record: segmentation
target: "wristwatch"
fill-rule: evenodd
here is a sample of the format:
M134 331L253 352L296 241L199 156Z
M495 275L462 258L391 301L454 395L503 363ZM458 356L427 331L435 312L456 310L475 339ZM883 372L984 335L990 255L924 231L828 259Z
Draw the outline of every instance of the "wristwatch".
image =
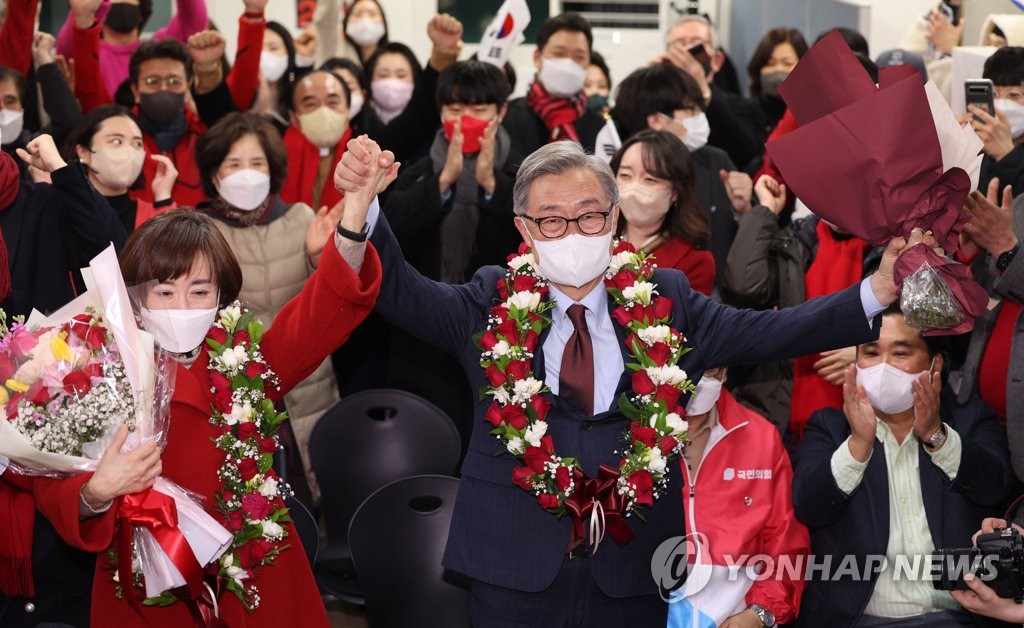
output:
M937 449L945 443L947 439L947 432L944 424L940 424L940 428L935 431L924 443L924 445L928 451Z
M763 607L757 604L751 604L748 608L754 612L758 616L765 628L776 628L776 617L769 611Z
M1013 259L1014 259L1020 248L1021 245L1019 241L1013 248L1003 253L997 258L996 265L997 269L1001 272L1005 272L1008 268Z

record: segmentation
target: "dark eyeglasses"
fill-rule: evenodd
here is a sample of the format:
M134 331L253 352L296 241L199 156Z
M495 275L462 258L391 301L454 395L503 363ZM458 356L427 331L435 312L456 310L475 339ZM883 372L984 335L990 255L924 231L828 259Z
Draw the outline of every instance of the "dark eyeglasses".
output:
M575 218L570 219L559 216L532 217L524 214L522 217L537 224L541 234L548 238L559 238L567 232L569 223L576 223L580 232L586 235L595 235L601 233L604 229L611 210L587 212Z

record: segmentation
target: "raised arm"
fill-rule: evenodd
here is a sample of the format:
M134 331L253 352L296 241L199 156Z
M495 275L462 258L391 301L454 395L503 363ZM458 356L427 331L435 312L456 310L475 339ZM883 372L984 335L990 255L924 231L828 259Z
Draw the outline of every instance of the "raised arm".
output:
M785 186L766 175L761 175L754 188L759 203L741 221L729 252L725 269L723 286L728 302L741 306L760 308L771 307L779 298L779 271L777 263L771 253L771 245L779 231L778 218L785 201Z
M158 30L154 35L154 39L174 38L184 42L193 34L208 28L208 18L205 0L176 0L176 10L173 16L165 27Z
M35 17L39 0L15 0L7 2L7 17L3 27L0 31L0 64L12 68L24 76L28 75L32 59L32 41Z
M240 110L247 111L251 106L258 88L260 73L260 60L266 23L264 11L267 0L245 0L245 11L239 18L238 42L234 62L226 80L233 99Z

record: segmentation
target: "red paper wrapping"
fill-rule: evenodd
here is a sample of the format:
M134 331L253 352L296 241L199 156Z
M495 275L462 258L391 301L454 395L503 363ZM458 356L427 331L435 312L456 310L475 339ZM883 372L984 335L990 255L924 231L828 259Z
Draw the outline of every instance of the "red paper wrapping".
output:
M925 89L916 71L900 66L880 70L878 88L837 32L830 33L808 52L779 89L801 127L768 143L766 149L790 188L819 217L880 247L899 235L907 238L914 227L931 231L944 250L951 253L957 249L960 230L970 216L960 211L972 185L968 173L957 166L944 171L942 151ZM979 295L985 292L972 281L969 269L929 251L928 262L937 269L970 319L956 329L970 330L978 311ZM901 255L902 278L920 267L911 263L922 255L916 252L905 261ZM937 330L933 333L960 333L953 330Z

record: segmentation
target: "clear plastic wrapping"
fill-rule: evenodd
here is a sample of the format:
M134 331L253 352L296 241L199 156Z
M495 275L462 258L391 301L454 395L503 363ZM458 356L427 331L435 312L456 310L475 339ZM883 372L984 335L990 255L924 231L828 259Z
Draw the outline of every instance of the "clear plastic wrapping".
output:
M952 329L962 324L966 318L965 314L957 299L938 271L932 268L928 263L924 263L913 273L903 279L900 305L907 324L919 330Z

